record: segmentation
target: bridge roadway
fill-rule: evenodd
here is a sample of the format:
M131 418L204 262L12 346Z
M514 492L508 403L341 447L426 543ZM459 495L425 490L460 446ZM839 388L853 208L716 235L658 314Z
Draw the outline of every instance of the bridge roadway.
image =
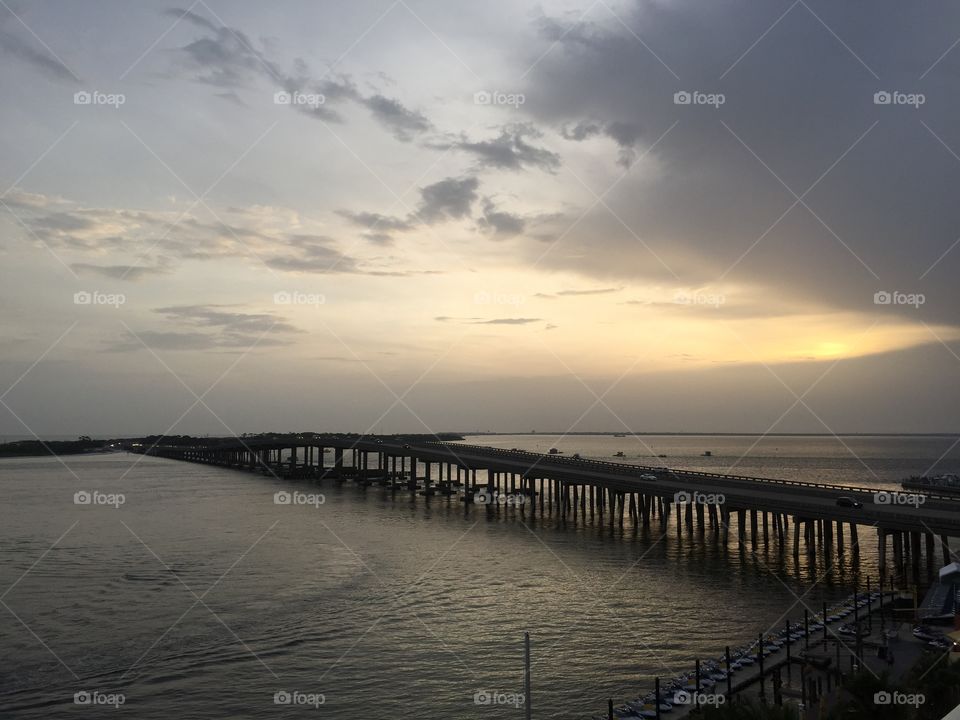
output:
M621 525L627 504L632 520L646 524L657 513L664 525L675 507L678 530L685 510L688 527L693 523L694 508L701 528L704 523L704 508L709 512L711 526L726 535L735 513L737 532L743 544L748 527L747 512L755 546L758 538L758 514L763 520L763 540L768 537L768 517L774 521L773 533L785 545L791 519L794 525L794 553L798 552L801 530L809 551L821 544L829 549L836 537L836 549L842 553L844 525L849 525L850 547L857 547L857 526L877 528L882 568L886 563L887 538L892 537L895 567L903 568L911 559L916 573L919 565L921 538L925 538L928 565L933 565L935 536L939 536L945 565L949 560L948 537L960 537L960 497L930 494L907 493L898 488L878 496L881 487L837 485L680 470L466 444L386 437L305 434L301 436L225 438L219 443L193 447L161 446L139 450L153 455L272 472L274 468L303 469L318 476L343 476L410 478L411 489L417 490L419 481L425 481L428 495L433 487L450 490L458 485L464 470L467 502L471 491L481 488L527 495L544 510L543 496L557 503L564 518L571 512L609 513L610 521L619 509ZM862 507L848 507L836 504L841 495L862 503ZM325 465L324 448L334 449L334 466ZM352 465L344 463L344 453L352 454ZM477 470L486 471L486 479L477 480ZM438 465L438 476L431 477L431 466Z
M960 497L924 494L924 502L913 505L876 502L880 487L836 485L679 470L653 466L643 466L460 444L445 443L445 448L434 455L426 448L430 445L416 446L419 457L429 454L445 462L452 459L482 467L490 466L492 460L501 471L526 474L531 472L572 482L590 482L607 486L621 491L672 496L680 492L698 492L705 495L722 494L726 503L734 507L820 518L910 532L917 531L960 537ZM851 497L862 503L862 508L839 507L836 502L839 496ZM905 500L918 494L897 489L884 492L885 499L895 495ZM640 475L656 475L657 481L641 480Z

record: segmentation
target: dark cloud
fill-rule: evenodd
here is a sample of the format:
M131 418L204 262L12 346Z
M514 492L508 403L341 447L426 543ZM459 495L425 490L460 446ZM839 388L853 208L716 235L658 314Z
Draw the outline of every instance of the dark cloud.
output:
M374 118L391 131L396 139L405 142L410 142L414 137L433 129L430 121L420 112L408 109L395 99L375 94L362 99L362 104L369 109Z
M498 210L491 199L486 198L483 203L483 212L478 221L478 226L486 232L492 233L495 238L504 239L521 234L527 225L524 217L502 210Z
M435 141L431 146L440 149L454 148L473 156L476 160L478 168L490 169L518 170L532 168L554 173L561 165L560 156L556 153L533 144L527 140L540 138L544 135L530 123L517 123L503 127L497 137L488 140L472 141L464 138L454 141Z
M275 79L282 77L279 67L263 55L245 33L237 29L219 25L195 13L180 9L170 9L164 14L183 18L199 29L207 31L208 35L196 39L179 49L177 54L184 68L191 73L196 81L231 90L249 85L253 80L266 74Z
M479 181L476 177L454 178L450 177L420 189L422 201L419 208L414 215L418 219L427 223L432 223L447 219L461 219L471 215L472 207L478 196Z
M290 108L307 116L327 122L343 122L343 117L334 106L339 102L353 102L365 108L377 122L402 142L408 142L432 129L432 124L421 112L408 108L398 100L376 92L364 94L349 75L341 73L333 77L317 76L302 58L295 58L289 71L264 48L258 48L256 43L241 30L221 25L198 14L175 8L166 14L186 19L196 28L207 33L174 51L182 70L190 74L194 80L228 90L218 95L233 102L243 102L235 90L256 85L258 81L265 81L292 95L300 93L316 96L314 102L290 103Z
M960 100L953 86L960 71L960 52L943 53L955 42L960 6L942 1L910 9L892 0L838 5L821 0L775 7L739 0L706 3L681 0L668 3L633 3L618 11L621 22L544 18L538 23L543 42L530 47L531 62L556 43L529 75L523 112L540 126L553 126L569 141L610 138L611 158L626 166L644 157L575 227L560 225L543 234L557 244L529 250L543 267L574 271L597 278L695 286L724 281L777 300L859 312L907 315L915 319L955 323L960 287L953 279L960 268L960 253L955 250L929 270L960 234L960 207L947 189L960 182L960 135L956 131ZM874 306L875 291L926 292L927 302L920 310ZM921 108L874 104L874 93L881 90L924 93L927 101ZM722 93L726 101L719 107L674 102L676 92Z
M629 167L635 161L635 152L634 148L642 135L641 128L632 122L616 121L603 123L587 120L583 120L572 125L564 125L560 130L562 137L568 140L579 142L601 135L611 138L616 142L620 149L619 162L622 166Z
M394 231L404 231L412 229L414 225L412 222L406 219L387 216L379 213L371 212L355 212L347 210L336 210L337 214L349 220L355 224L373 231L391 232Z

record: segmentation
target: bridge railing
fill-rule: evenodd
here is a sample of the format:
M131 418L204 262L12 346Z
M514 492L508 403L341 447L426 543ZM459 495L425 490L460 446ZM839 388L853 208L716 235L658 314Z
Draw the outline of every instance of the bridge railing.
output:
M446 446L450 448L465 448L485 454L508 458L543 461L578 467L586 467L616 474L632 475L647 473L669 474L681 479L702 479L733 480L790 487L811 488L834 491L845 491L872 495L878 492L889 492L879 488L799 481L707 472L674 469L663 466L646 466L567 456L545 454L516 449L508 449L462 443L439 442L430 444ZM924 497L960 504L960 497L923 492Z

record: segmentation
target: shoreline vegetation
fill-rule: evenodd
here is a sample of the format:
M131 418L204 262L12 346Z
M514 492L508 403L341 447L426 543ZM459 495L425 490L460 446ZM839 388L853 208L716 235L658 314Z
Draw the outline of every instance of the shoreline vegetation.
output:
M147 436L104 439L95 439L88 436L81 436L76 440L23 440L0 444L0 458L55 456L89 454L124 451L134 447L151 447L155 445L180 446L203 446L216 445L235 438L229 436L207 437L197 437L186 435L149 435ZM244 433L238 437L242 440L281 440L288 439L292 442L316 437L359 438L364 436L358 433L316 433L312 432L294 433L267 432L263 433ZM379 437L421 441L425 440L462 441L465 437L457 433L438 433L434 434L407 434L375 435Z

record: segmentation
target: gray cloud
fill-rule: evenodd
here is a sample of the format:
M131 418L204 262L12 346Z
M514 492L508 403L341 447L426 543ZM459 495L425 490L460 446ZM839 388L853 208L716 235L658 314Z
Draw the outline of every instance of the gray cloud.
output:
M257 81L265 81L279 86L288 93L302 92L323 96L323 103L303 104L291 103L291 110L328 122L342 122L343 118L334 106L337 102L350 101L363 106L378 123L404 143L432 129L432 123L420 112L406 107L400 101L377 92L364 94L348 74L341 73L334 77L316 76L302 58L295 58L290 72L284 70L280 61L270 57L265 49L261 49L241 30L221 25L198 14L180 9L167 10L168 15L182 17L206 34L173 51L181 69L190 74L194 80L228 90L219 95L233 102L243 102L235 90L255 85Z
M620 149L618 162L621 166L628 167L636 160L635 146L643 134L640 127L630 122L618 121L613 121L606 123L600 123L588 120L583 120L572 125L564 125L561 129L561 135L568 140L580 142L595 136L602 135L612 139L616 142Z
M432 223L446 219L461 219L470 215L473 204L477 199L479 183L478 179L474 177L456 178L451 177L421 188L421 204L414 216L426 223Z
M395 99L375 94L362 99L362 104L369 109L375 119L390 130L397 139L404 142L410 142L414 137L433 129L430 121L420 112L408 109Z
M359 272L358 262L334 248L332 239L322 236L300 235L291 237L286 245L295 252L291 254L275 255L265 259L266 264L275 269L286 271L324 274L337 273L352 273Z
M490 325L524 325L543 321L539 318L505 318L485 319L473 317L462 317L438 316L433 319L439 322L457 322L465 324Z
M554 293L535 293L535 297L546 299L554 299L558 297L575 296L587 296L607 294L618 292L623 288L613 287L602 288L578 290L572 289L558 291Z
M196 39L179 49L178 55L183 66L192 73L196 81L230 90L248 85L265 72L273 77L281 77L280 68L255 48L249 37L240 30L219 25L196 13L180 9L171 9L164 13L169 16L182 17L196 27L211 34Z
M297 328L280 318L266 313L249 313L232 310L237 306L221 305L183 305L158 308L154 311L177 323L219 329L232 334L247 334L269 332L301 332Z
M153 312L164 317L164 322L178 326L175 330L159 330L147 329L128 334L105 347L108 352L130 352L144 350L144 345L151 350L167 350L180 351L247 348L254 347L272 347L290 344L291 340L283 336L303 332L284 319L267 313L247 313L228 305L179 305L157 308Z
M255 225L257 217L240 208L229 209L223 215L230 220L205 222L195 217L134 210L114 210L78 207L67 202L12 192L11 201L24 211L20 218L29 231L24 237L54 248L67 250L92 258L108 255L114 260L122 255L130 256L131 262L114 262L106 264L85 259L73 262L71 267L78 272L134 281L153 275L171 272L179 261L203 261L232 257L257 259L273 269L285 272L324 274L349 273L376 275L405 275L409 272L384 266L383 258L374 258L375 266L363 266L359 259L343 253L333 238L319 235L266 233ZM369 213L344 213L359 226L373 228L381 217L390 229L411 228L413 222ZM363 235L371 244L386 245L392 242L388 234L371 231ZM147 262L142 253L154 256L153 262Z
M500 325L524 325L543 321L541 318L497 318L478 322L475 324Z
M373 212L354 212L350 210L336 210L337 215L345 218L355 225L363 228L367 228L368 232L363 233L363 238L368 241L377 245L389 245L393 243L393 236L389 233L414 229L416 223L408 219L388 216Z
M554 42L558 44L529 74L524 110L537 124L553 126L570 142L611 139L611 158L627 166L660 139L650 154L603 199L607 207L597 207L567 233L562 225L543 237L564 238L543 257L542 265L598 278L701 286L720 280L778 298L838 309L955 323L960 287L952 281L960 267L960 252L950 252L931 272L927 271L960 235L960 208L945 189L960 182L960 164L932 133L960 154L960 137L954 132L960 101L952 86L960 70L960 53L951 52L925 75L956 38L941 28L960 24L960 6L942 3L909 12L895 1L857 2L843 11L824 1L797 5L765 36L782 11L740 0L705 3L681 0L669 3L634 3L619 13L624 24L646 40L646 48L622 24L543 18L539 23L543 43L529 48L532 61ZM873 305L874 292L893 289L927 293L927 304L919 309ZM873 104L875 91L896 90L925 93L928 102L920 109ZM724 93L726 102L720 107L674 104L675 92ZM791 206L811 185L803 203ZM871 16L868 26L856 19Z
M86 263L72 263L70 267L79 274L92 274L112 279L133 281L137 281L151 276L169 274L173 269L172 264L167 261L162 261L152 265L111 265L105 266Z
M524 218L518 215L498 209L490 198L485 198L483 204L483 212L478 221L478 225L483 231L492 233L495 238L503 239L515 236L523 232L526 226L526 222Z
M14 10L6 4L0 8L0 53L30 65L49 77L59 81L74 84L79 82L79 78L56 57L34 38L30 36L30 32L13 15Z
M527 139L539 139L544 135L530 123L515 123L502 128L499 135L489 140L473 141L463 138L453 141L435 141L430 146L444 150L453 148L473 156L476 160L478 168L483 169L519 170L529 168L539 169L548 172L554 172L562 165L559 154L532 144Z
M347 210L336 210L337 214L349 220L353 223L361 227L376 231L377 230L385 232L398 231L404 231L412 229L414 225L410 220L388 216L374 212L355 212Z

